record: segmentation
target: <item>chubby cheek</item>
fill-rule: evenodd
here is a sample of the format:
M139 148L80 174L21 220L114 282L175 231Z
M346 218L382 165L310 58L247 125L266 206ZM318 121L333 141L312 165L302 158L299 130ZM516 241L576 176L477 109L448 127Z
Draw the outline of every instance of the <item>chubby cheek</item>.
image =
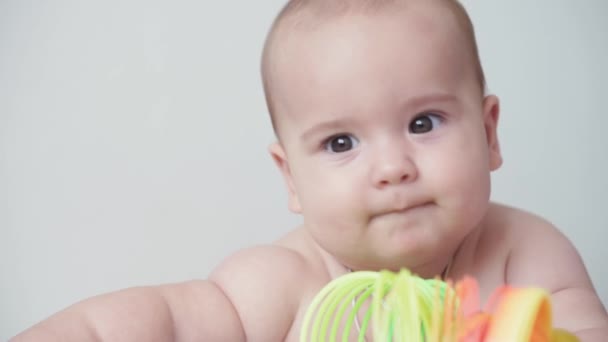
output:
M364 185L356 186L358 182L355 175L350 175L346 172L340 173L331 173L326 170L320 170L312 167L305 170L302 169L304 173L296 175L295 183L297 190L297 195L301 205L303 216L307 223L317 226L331 227L338 230L351 226L362 219L365 212L364 201Z
M362 210L360 195L355 192L355 187L345 184L344 179L338 179L332 183L320 184L306 189L303 197L303 213L328 223L335 224L352 219L352 214Z
M480 220L487 207L490 194L490 174L487 154L482 147L473 151L470 146L484 146L482 145L472 145L470 142L466 144L459 144L451 151L442 158L435 158L434 165L427 168L428 183L438 195L439 204L449 209L450 219L473 224L475 220Z
M365 222L365 218L358 213L366 212L360 208L360 202L354 200L356 195L352 195L352 187L341 187L334 183L331 187L327 184L320 186L315 186L314 190L308 189L303 193L302 206L302 213L305 225L319 245L326 250L336 254L343 254L339 251L354 249L356 245L364 231L356 227L362 227Z

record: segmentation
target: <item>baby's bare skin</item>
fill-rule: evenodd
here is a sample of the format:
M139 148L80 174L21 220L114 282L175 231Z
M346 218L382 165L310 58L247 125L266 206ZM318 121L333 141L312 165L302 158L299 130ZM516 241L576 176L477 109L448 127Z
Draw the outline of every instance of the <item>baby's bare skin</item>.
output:
M231 257L213 273L210 281L199 281L148 288L135 288L89 300L74 306L16 337L14 341L46 340L163 341L171 340L190 341L196 340L219 341L298 341L303 317L310 302L320 289L331 280L348 272L347 268L319 248L307 233L305 227L300 227L271 246L261 246L245 250ZM455 280L469 274L479 281L482 303L486 301L494 289L508 283L526 285L543 286L552 292L555 315L555 325L579 333L583 340L600 341L608 331L606 314L573 247L557 230L545 221L522 211L494 204L480 226L467 237L455 256L449 277ZM538 245L555 252L559 259L543 260L533 263L526 259L522 273L512 263L529 253L537 254ZM519 244L523 238L529 241L530 250L523 250ZM554 263L564 266L556 269ZM557 279L551 274L560 274Z
M576 332L587 340L600 340L608 331L608 319L574 248L551 224L526 212L504 206L493 204L481 224L465 239L455 255L449 278L460 279L467 274L478 280L482 303L486 302L494 290L503 285L543 287L551 293L553 298L555 326ZM248 259L262 258L267 259L268 283L283 283L288 290L297 292L295 303L291 302L293 310L290 316L286 310L278 310L277 317L270 318L269 322L280 322L291 316L280 331L285 331L285 341L298 341L303 317L310 301L324 285L333 279L348 272L347 268L322 250L310 237L305 228L301 227L276 243L284 250L273 247L263 247L246 252L237 258ZM283 338L276 335L267 335L269 329L254 318L251 322L243 321L245 326L252 326L247 335L253 340ZM550 260L529 260L526 254L538 255L537 248L549 250L555 257ZM219 283L231 283L230 265L227 270L220 269L216 274ZM262 298L254 298L251 316L256 317L255 312L260 313L258 306L263 306L266 301ZM233 290L228 286L227 293L238 292L237 297L250 297L255 294L244 292L237 286ZM234 260L240 273L246 271L241 269L242 260ZM272 271L275 266L287 268L276 274ZM528 249L520 247L522 239L528 240ZM286 269L299 269L288 278L282 276L291 272ZM271 260L284 259L280 266ZM595 331L583 331L592 327L598 327ZM565 301L565 297L578 298ZM556 269L555 264L564 266ZM524 268L517 263L525 263ZM576 316L570 316L576 310ZM248 302L251 298L242 300Z

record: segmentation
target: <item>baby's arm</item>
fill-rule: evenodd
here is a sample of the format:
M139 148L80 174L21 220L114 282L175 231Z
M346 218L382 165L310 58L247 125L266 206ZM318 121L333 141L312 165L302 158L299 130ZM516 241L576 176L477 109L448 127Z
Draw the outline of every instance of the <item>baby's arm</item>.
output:
M227 341L274 341L283 340L293 322L299 301L299 289L302 282L294 278L302 276L303 264L298 255L283 248L269 246L256 248L240 252L229 258L212 273L210 279L163 286L133 288L88 299L64 310L15 337L11 342L32 341Z
M12 341L174 341L185 340L216 340L245 341L244 334L238 316L231 303L216 284L210 281L192 281L186 283L153 287L134 288L95 297L76 304L55 315L17 336Z
M576 333L584 341L605 341L608 334L608 316L593 286L579 253L568 239L549 223L533 216L522 217L519 223L520 228L517 233L516 244L512 249L507 261L506 278L508 283L517 286L540 286L552 292L552 301L554 313L554 325Z

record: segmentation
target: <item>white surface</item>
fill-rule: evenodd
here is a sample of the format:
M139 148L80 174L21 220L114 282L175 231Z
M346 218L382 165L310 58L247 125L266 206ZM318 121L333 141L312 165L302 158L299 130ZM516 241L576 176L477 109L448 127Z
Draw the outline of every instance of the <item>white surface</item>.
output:
M259 81L258 62L264 36L282 1L83 1L3 0L0 5L0 341L66 306L91 295L131 286L203 277L225 256L239 247L270 241L292 228L300 219L287 212L283 184L265 149L273 139ZM608 192L607 115L604 102L608 94L608 20L608 2L587 0L584 7L576 1L470 0L465 2L476 24L481 52L491 90L503 99L500 132L505 164L494 176L494 199L539 213L561 227L581 251L604 302L608 302L608 276L604 273L608 254L608 216L605 196Z

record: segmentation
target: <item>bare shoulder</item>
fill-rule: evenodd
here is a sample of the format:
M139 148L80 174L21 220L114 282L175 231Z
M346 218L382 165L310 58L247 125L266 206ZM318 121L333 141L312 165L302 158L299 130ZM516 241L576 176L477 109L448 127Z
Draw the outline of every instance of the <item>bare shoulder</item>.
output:
M526 211L505 206L493 204L488 213L487 221L493 223L503 237L508 253L506 258L505 273L505 281L513 286L540 287L551 293L554 307L556 325L577 332L589 331L593 334L600 330L602 334L607 332L608 326L608 316L595 291L581 256L570 240L553 224L547 220Z
M519 209L498 204L492 204L488 212L486 221L492 229L487 229L486 234L501 234L502 242L508 251L506 277L509 282L519 279L522 275L526 278L543 275L543 270L535 269L536 265L554 266L556 261L564 262L563 266L576 271L581 271L582 262L576 249L567 237L551 222L535 214Z
M501 233L505 234L510 238L518 239L528 237L533 237L537 235L550 235L565 238L563 234L549 221L533 213L520 209L496 203L491 203L487 214L485 218L486 224L501 231Z
M294 279L301 278L306 278L306 273L310 270L310 266L303 254L293 249L277 245L262 245L241 250L225 259L210 275L210 279L218 284L228 292L233 288L245 287L249 289L254 290L253 286L262 286L265 293L276 287L275 290L288 291L297 291L298 286L292 283ZM291 285L284 289L285 285Z
M578 258L578 253L573 245L567 237L553 224L549 221L533 213L520 209L500 204L492 203L484 219L482 237L486 241L491 241L492 249L500 249L505 251L509 260L518 255L530 253L540 256L542 251L556 253L554 252L566 253L571 258Z
M289 332L298 312L301 299L308 288L307 280L312 272L312 267L303 254L296 250L278 245L263 245L242 250L224 260L210 275L210 280L216 284L222 290L232 303L239 317L248 340L255 341L283 340Z
M513 258L524 260L524 254L534 252L528 247L540 244L536 240L542 240L549 235L555 239L563 239L562 234L546 220L525 211L499 204L491 203L482 221L474 232L470 234L460 248L459 255L461 259L461 272L474 276L479 280L481 293L483 298L489 298L493 292L495 288L504 284L518 282L517 276L522 272L527 272L528 265L513 267L517 262L513 264Z
M520 209L498 204L491 204L485 220L486 229L484 234L495 235L500 235L500 241L507 252L505 279L510 283L516 283L530 281L539 281L548 276L547 272L555 272L557 263L561 263L560 270L567 269L577 274L576 278L582 283L586 282L588 278L581 259L577 250L567 237L553 224L547 220L537 215Z

